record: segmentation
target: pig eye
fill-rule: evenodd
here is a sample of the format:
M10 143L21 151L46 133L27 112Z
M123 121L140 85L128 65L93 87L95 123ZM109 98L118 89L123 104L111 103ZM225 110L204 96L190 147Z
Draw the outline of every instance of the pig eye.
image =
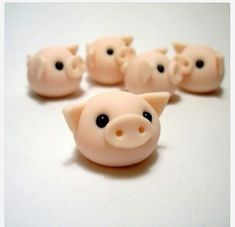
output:
M112 48L108 48L106 51L107 54L109 55L113 55L114 51Z
M58 70L63 70L64 66L62 62L61 61L57 61L55 64L55 68Z
M197 68L202 68L204 65L204 61L203 61L200 59L198 59L195 64Z
M99 128L103 128L107 125L109 121L109 117L105 114L103 114L99 115L96 119L96 124Z
M152 121L152 115L148 112L144 111L143 113L143 117L144 117L150 121L151 123Z
M165 72L163 71L165 70L163 65L162 64L158 64L157 66L157 70L161 73Z

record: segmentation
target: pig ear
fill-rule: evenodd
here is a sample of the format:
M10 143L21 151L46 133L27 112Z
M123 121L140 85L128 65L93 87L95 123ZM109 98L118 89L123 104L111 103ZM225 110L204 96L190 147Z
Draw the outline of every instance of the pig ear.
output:
M143 99L149 103L151 105L158 115L159 116L160 116L162 112L169 100L170 96L171 95L167 92L158 92L154 93L146 93L141 95Z
M167 48L158 48L154 50L159 53L166 54L168 50Z
M146 61L142 61L139 63L139 67L138 74L142 84L145 84L151 79L153 72L154 69L153 68L150 64L150 63Z
M129 44L130 46L133 41L133 37L131 36L123 36L122 39L124 41L125 45L129 46Z
M42 78L45 70L45 63L46 63L44 59L40 56L36 56L35 59L35 68L36 78L39 80Z
M90 67L93 67L95 62L95 50L92 44L87 44L86 47L86 53L89 60L88 61L88 65L89 63Z
M221 54L217 53L216 56L216 58L217 68L221 76L222 75L224 74L224 58Z
M94 48L92 44L87 44L86 48L87 52L87 55L91 56L90 57L94 56Z
M175 42L175 43L172 44L174 49L176 53L182 53L182 52L187 46L187 44Z
M71 45L66 47L71 53L71 54L75 55L77 52L79 48L79 46L77 45Z
M66 121L69 127L73 134L75 134L78 124L81 113L85 105L86 104L81 104L79 105L67 107L63 109L63 113Z

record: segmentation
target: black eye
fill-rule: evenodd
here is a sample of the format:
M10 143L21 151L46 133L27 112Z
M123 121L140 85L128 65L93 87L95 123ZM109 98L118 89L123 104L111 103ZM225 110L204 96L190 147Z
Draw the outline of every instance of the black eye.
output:
M109 117L105 114L103 114L99 115L96 119L96 125L101 128L103 128L107 125L109 121Z
M62 62L61 61L57 61L55 64L55 68L58 70L63 70L64 66Z
M152 115L148 112L144 111L146 112L143 112L143 116L151 122L152 122Z
M202 68L204 65L204 60L203 62L200 58L199 60L197 60L195 64L197 68Z
M113 55L114 51L112 48L108 48L106 52L108 55Z
M161 73L165 72L164 71L164 66L162 64L158 64L157 66L157 70Z

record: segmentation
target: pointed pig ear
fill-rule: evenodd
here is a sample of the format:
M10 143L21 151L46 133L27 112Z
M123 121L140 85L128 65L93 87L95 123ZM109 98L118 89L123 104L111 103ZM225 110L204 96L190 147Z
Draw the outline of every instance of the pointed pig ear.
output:
M86 47L87 55L90 57L94 56L94 48L92 44L87 44Z
M146 93L141 95L144 100L146 101L151 105L158 115L159 116L160 116L162 112L169 100L170 96L171 95L167 92L157 92L153 93Z
M129 46L129 44L130 46L133 41L133 37L131 36L123 36L122 39L124 41L125 45Z
M66 47L71 53L71 54L75 55L77 52L79 48L79 46L77 45L71 45Z
M42 79L45 69L45 63L46 63L44 59L40 56L35 56L35 69L36 77L38 80Z
M216 58L217 68L221 76L222 75L224 74L224 58L221 54L217 53L216 56Z
M150 63L146 61L142 61L139 63L138 76L140 79L142 84L145 84L151 79L153 72L154 69L153 68L150 64Z
M182 52L187 46L187 44L175 42L172 44L174 49L176 53L182 53Z
M87 44L86 47L86 53L88 61L87 62L91 68L94 66L95 62L95 50L92 44Z
M75 134L77 128L81 113L85 105L86 104L81 104L79 105L67 107L63 109L63 113L66 121L69 127L73 134Z
M166 49L168 48L158 48L154 50L159 53L166 54L168 50Z

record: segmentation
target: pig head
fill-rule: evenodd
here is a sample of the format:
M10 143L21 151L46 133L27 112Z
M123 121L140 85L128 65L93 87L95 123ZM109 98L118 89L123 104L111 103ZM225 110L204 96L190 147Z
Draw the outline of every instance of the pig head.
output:
M98 82L105 84L113 84L118 83L123 81L123 73L127 63L135 54L134 48L130 47L133 40L132 36L124 36L120 37L110 37L98 39L98 40L91 44L87 44L87 67L91 78Z
M224 59L222 55L210 48L206 46L200 45L189 45L181 43L173 43L174 49L176 53L174 60L176 65L178 62L178 67L176 67L175 71L178 76L179 80L177 83L179 87L180 87L191 92L201 93L215 91L219 86L222 81L224 72Z
M158 48L156 50L144 53L132 59L123 66L125 74L124 78L125 84L126 89L137 94L141 93L150 92L157 92L166 91L173 95L177 84L182 80L181 70L179 70L179 64L176 60L171 60L166 56L167 50L166 48Z
M83 61L80 57L76 55L78 49L78 45L73 45L71 46L65 47L65 50L57 49L57 48L48 53L44 53L47 51L42 51L41 53L37 54L34 56L28 56L28 69L33 70L33 74L35 74L37 80L44 80L42 79L50 80L50 76L54 77L53 74L59 73L63 68L63 75L67 77L69 79L74 79L81 78L81 77L85 70L85 65ZM66 50L69 51L70 55L65 58L63 57L64 53L62 53ZM57 64L58 68L54 69L54 63Z
M78 48L77 44L65 47L61 46L54 46L46 47L37 52L34 56L28 56L28 79L31 89L38 94L43 96L50 97L61 97L72 93L77 90L79 84L81 80L83 72L85 71L85 65L83 61L80 57L76 55Z
M123 166L133 164L143 160L144 159L153 152L159 137L160 130L159 117L167 103L169 99L169 94L165 92L159 93L151 93L140 95L135 95L128 92L117 91L113 92L107 92L96 96L92 99L83 104L78 105L65 108L63 112L67 123L74 136L75 140L80 151L87 158L97 163L110 166Z

